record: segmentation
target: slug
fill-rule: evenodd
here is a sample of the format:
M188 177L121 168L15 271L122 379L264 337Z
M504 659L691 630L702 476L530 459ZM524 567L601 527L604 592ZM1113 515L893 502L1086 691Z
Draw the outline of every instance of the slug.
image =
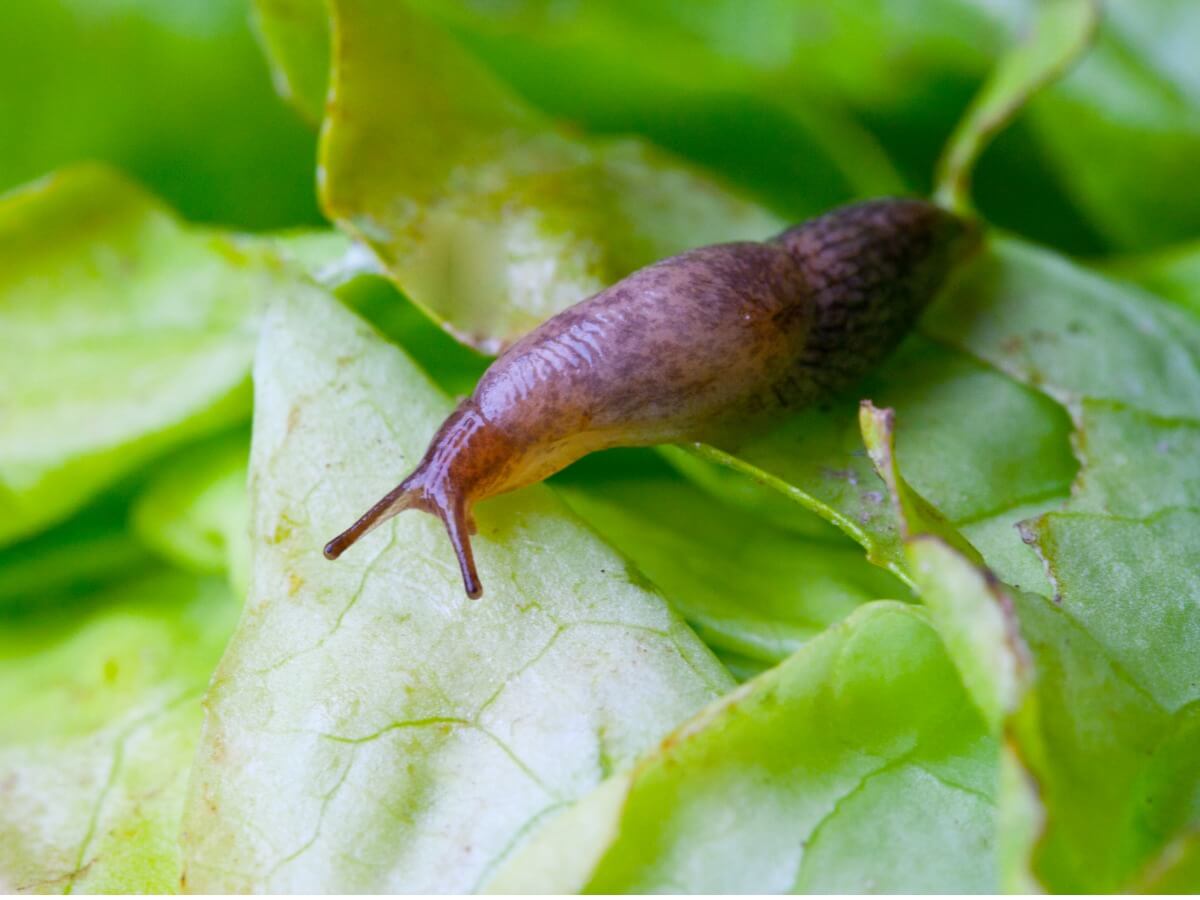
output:
M403 510L416 507L442 519L457 557L468 597L482 594L469 536L475 532L472 504L542 480L586 454L608 447L703 441L719 443L784 411L803 408L853 383L897 345L953 269L979 241L976 226L926 201L905 199L880 199L839 208L762 242L725 243L691 250L655 263L549 319L508 348L485 372L471 396L461 402L440 427L414 471L323 550L333 560L370 530Z

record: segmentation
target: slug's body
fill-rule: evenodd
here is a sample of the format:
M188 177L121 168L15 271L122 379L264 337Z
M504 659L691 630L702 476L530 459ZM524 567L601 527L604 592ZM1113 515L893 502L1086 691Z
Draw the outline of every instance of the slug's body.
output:
M324 550L333 559L371 528L404 509L421 508L443 519L458 557L468 596L482 594L469 542L472 503L544 479L589 452L608 447L719 439L785 409L799 409L853 382L897 345L954 266L976 242L973 227L937 206L916 200L877 200L840 209L786 231L771 240L707 246L655 263L546 321L500 356L437 432L416 470Z

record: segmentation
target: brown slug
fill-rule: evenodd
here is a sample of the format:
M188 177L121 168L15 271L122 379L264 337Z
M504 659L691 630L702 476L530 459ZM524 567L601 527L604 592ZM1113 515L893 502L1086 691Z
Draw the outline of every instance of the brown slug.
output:
M468 596L478 598L482 592L468 536L476 531L470 509L475 502L540 481L590 452L609 447L720 440L777 413L810 405L858 379L898 344L954 267L978 243L976 226L926 201L883 198L840 208L760 242L737 242L694 249L647 266L614 285L552 317L507 349L485 372L472 395L461 402L437 431L417 469L323 550L333 560L371 529L404 509L419 508L442 518L456 553Z

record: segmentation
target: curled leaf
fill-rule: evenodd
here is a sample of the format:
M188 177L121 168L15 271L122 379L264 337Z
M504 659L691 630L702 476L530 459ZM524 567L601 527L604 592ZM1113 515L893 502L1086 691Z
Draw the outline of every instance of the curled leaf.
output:
M778 220L698 171L637 140L586 140L552 123L524 103L439 28L404 4L377 0L334 0L332 96L321 140L321 196L325 210L339 225L371 246L406 293L466 342L494 353L544 319L645 264L694 246L745 237L763 237L782 226Z

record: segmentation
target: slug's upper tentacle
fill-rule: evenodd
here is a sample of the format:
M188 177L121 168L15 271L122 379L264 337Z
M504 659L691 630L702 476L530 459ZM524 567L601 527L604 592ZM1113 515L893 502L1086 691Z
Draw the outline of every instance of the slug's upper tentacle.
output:
M472 503L541 480L587 453L606 447L703 440L741 430L783 409L801 408L861 377L902 339L953 268L979 240L974 226L924 200L877 200L836 210L765 241L701 247L649 266L545 322L502 354L437 432L415 471L324 550L333 559L373 528L404 509L419 508L440 516L450 534L469 597L481 594L469 536L473 532Z

